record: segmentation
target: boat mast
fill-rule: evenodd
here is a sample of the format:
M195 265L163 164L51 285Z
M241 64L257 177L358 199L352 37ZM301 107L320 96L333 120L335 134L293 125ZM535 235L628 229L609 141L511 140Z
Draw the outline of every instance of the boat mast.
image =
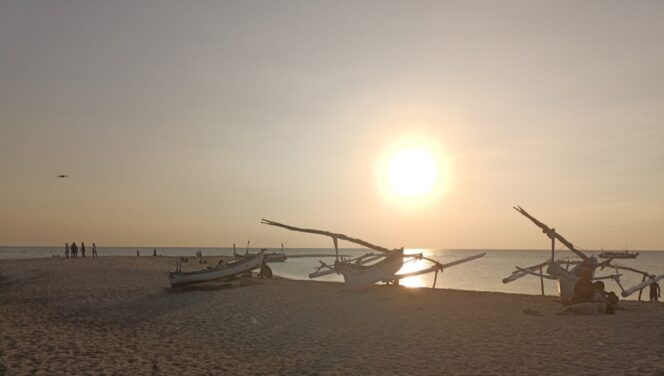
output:
M551 262L553 263L555 260L555 255L554 257L555 249L555 239L556 241L555 234L555 228L552 228L551 230L554 235L554 236L551 237Z
M339 261L338 243L338 242L336 237L332 237L333 241L335 250L335 261Z

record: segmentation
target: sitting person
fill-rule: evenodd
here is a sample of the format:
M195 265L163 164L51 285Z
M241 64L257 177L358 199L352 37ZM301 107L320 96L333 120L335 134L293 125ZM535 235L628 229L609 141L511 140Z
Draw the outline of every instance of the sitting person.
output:
M604 283L600 281L597 281L593 283L594 292L593 293L593 302L607 303L608 299L607 294Z
M588 268L584 268L580 270L579 279L575 282L574 290L574 294L571 300L572 304L586 303L593 302L593 296L595 289L592 282L592 269Z

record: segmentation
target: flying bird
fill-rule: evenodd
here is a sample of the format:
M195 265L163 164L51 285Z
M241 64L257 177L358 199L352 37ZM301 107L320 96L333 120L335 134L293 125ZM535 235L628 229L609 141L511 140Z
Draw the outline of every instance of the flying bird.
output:
M68 176L69 175L62 174L61 175L57 175L58 178L67 178Z

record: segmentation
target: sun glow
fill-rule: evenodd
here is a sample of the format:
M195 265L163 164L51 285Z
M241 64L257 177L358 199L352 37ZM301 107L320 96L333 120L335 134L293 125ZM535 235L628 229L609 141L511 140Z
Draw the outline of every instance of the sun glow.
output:
M418 206L431 203L440 197L447 180L447 166L439 148L431 142L427 142L407 140L399 142L386 149L379 161L377 168L379 185L384 197L395 204L410 206Z
M400 196L419 196L431 193L438 177L438 168L430 152L422 149L406 149L398 152L393 156L389 163L388 170L388 177L390 186L394 193Z

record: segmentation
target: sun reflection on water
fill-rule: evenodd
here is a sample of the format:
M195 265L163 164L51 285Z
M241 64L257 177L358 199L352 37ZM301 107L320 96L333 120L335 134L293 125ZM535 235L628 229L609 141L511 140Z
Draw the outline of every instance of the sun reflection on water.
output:
M431 287L428 274L421 275L407 278L400 280L400 285L408 287ZM404 274L413 272L430 267L431 266L431 262L424 260L412 260L405 262L403 266L397 274ZM422 253L424 256L431 257L432 255L429 249L405 249L403 254L418 254Z

